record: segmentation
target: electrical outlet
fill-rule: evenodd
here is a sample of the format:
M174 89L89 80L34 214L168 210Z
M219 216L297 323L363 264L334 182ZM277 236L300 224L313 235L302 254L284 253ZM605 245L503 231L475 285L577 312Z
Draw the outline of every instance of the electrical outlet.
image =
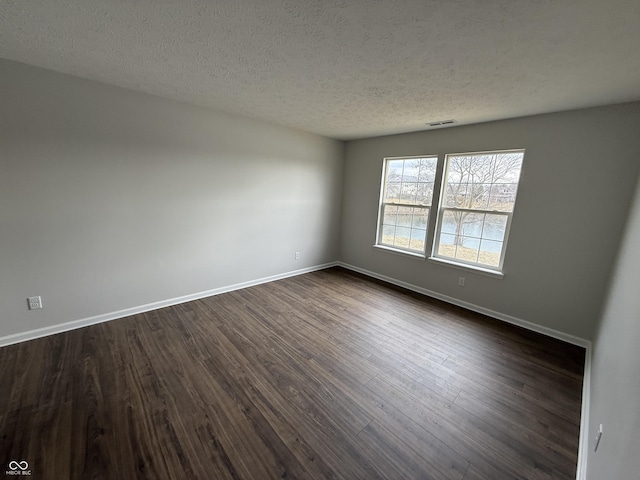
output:
M300 259L300 252L295 252L295 259L298 260Z
M600 441L602 437L603 431L603 426L604 425L600 424L598 430L596 434L595 441L594 452L597 451Z
M458 285L463 287L464 285L465 287L465 277L459 277L458 284Z
M41 296L35 296L33 297L28 297L28 306L29 310L41 309L43 308Z

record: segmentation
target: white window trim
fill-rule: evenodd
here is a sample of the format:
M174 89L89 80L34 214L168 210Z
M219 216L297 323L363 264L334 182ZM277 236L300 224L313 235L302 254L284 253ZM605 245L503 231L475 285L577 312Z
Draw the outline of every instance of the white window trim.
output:
M511 212L507 212L496 210L489 210L471 209L451 207L443 207L444 199L446 192L446 183L449 165L447 161L448 157L471 155L496 154L509 153L525 153L525 149L519 148L520 149L491 150L474 152L450 153L444 155L443 169L444 169L441 181L440 193L437 204L438 210L435 229L433 233L433 245L431 255L427 258L446 264L463 267L481 272L493 274L497 274L500 278L504 276L503 267L513 213L515 210L515 204L517 201L517 193L519 189L521 174L518 180L513 210ZM439 255L437 253L439 249L441 226L445 210L462 211L467 211L475 213L496 214L507 215L507 221L504 238L500 255L500 261L497 267L490 266L455 258Z
M399 248L401 247L396 247L379 244L375 244L371 246L375 249L386 251L386 252L400 255L405 256L413 257L417 259L425 260L428 258L425 253L420 253L415 251Z
M431 262L459 269L461 270L472 271L479 274L495 278L500 279L504 278L504 272L490 269L486 269L481 267L477 265L468 264L464 264L456 261L452 261L448 258L436 257L430 256L426 259Z
M429 225L432 214L434 210L433 197L430 205L411 204L395 202L385 202L384 197L387 175L390 161L397 160L406 160L432 158L436 158L436 173L438 168L437 165L440 160L439 156L434 154L427 155L407 156L385 157L383 159L382 173L379 197L376 237L374 247L394 253L406 255L423 259L427 258L427 250L429 235ZM388 205L401 207L420 208L428 210L427 222L424 239L424 247L422 251L395 246L386 245L381 243L383 226L384 208Z
M453 153L445 154L441 164L441 155L433 155L435 154L412 156L384 157L383 164L379 199L376 238L373 248L386 252L411 257L465 270L473 271L477 273L499 279L505 276L503 271L506 249L510 235L511 225L521 179L521 174L518 182L513 210L509 212L497 210L486 210L449 207L442 207L445 193L445 184L448 166L447 157L452 156L509 153L526 153L524 148ZM437 254L439 248L441 223L445 210L464 211L479 213L503 215L507 217L506 227L498 266L494 267L464 260L443 256ZM386 183L388 160L432 158L437 157L438 166L435 177L441 181L433 185L435 191L440 190L437 200L432 199L431 205L420 205L388 202L384 202L384 191ZM425 208L429 210L427 226L425 232L424 251L420 252L400 247L381 244L384 209L386 205L400 206L418 208ZM436 211L435 227L432 232L429 226L434 211ZM431 242L431 254L427 255L426 251Z

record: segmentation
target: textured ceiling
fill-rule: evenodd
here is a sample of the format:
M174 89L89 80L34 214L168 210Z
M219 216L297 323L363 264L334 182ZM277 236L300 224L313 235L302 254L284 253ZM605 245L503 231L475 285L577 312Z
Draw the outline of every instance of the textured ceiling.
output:
M348 139L427 129L425 122L449 119L470 123L640 99L640 0L412 0L400 1L350 0L226 0L222 1L102 0L0 0L0 57L179 100L254 117L339 139Z

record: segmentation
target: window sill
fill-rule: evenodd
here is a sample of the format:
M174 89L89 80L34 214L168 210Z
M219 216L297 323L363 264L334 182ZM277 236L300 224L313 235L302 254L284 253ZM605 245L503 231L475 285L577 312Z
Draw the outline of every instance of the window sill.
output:
M423 254L395 248L381 245L373 245L373 248L376 249L382 250L387 252L404 256L412 257L417 259L424 260L426 259L426 256Z
M451 261L437 257L429 256L428 260L432 262L442 264L456 268L469 271L494 278L499 279L504 279L504 273L499 271L484 268L466 264Z

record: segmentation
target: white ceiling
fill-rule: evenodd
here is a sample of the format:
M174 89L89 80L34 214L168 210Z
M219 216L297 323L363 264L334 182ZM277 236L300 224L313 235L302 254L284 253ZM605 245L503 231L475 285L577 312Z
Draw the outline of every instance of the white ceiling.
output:
M450 119L470 123L640 99L640 0L377 0L171 0L0 0L0 57L179 100L253 117L339 139L349 139L426 129L425 122Z

